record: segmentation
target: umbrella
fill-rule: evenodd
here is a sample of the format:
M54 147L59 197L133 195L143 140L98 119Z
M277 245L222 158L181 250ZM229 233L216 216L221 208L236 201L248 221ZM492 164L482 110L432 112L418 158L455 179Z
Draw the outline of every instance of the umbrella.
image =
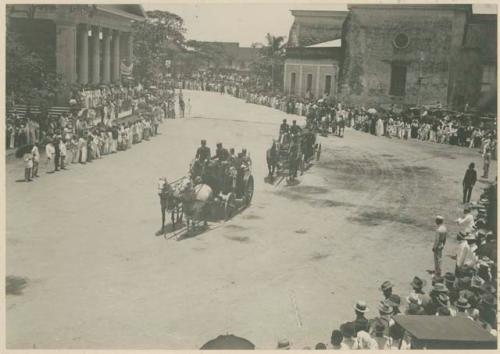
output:
M232 335L231 333L227 335L220 335L216 338L205 343L200 349L203 350L255 350L255 345L246 339Z
M376 114L377 113L376 109L372 108L369 108L367 112L371 114Z

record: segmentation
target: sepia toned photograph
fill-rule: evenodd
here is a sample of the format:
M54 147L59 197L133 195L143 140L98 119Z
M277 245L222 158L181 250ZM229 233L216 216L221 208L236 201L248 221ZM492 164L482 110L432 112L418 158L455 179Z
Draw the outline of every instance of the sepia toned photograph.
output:
M5 101L5 344L7 349L112 350L338 350L497 349L497 5L493 3L346 3L319 1L205 2L190 0L183 2L57 4L12 2L4 5Z

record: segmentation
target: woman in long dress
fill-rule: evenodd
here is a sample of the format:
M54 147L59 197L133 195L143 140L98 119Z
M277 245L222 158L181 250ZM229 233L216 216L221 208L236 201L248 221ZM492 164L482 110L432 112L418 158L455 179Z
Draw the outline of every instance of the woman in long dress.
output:
M87 142L83 135L81 135L79 139L80 161L80 163L85 164L87 161Z
M382 136L384 132L384 125L382 119L379 117L376 122L376 128L375 133L376 131L376 136Z

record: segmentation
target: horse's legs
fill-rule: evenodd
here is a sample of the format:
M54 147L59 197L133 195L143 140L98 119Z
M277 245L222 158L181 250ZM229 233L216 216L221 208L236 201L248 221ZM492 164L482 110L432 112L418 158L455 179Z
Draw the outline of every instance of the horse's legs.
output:
M165 219L165 208L161 208L162 216L162 222L161 229L162 233L164 231Z

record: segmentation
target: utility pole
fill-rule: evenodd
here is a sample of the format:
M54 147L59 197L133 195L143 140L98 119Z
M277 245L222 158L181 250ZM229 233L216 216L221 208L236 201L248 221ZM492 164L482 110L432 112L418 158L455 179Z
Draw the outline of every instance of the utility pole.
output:
M423 77L422 76L422 63L423 63L425 59L423 51L420 51L419 54L419 71L417 85L418 83L417 102L417 107L420 107L421 99L421 89Z

